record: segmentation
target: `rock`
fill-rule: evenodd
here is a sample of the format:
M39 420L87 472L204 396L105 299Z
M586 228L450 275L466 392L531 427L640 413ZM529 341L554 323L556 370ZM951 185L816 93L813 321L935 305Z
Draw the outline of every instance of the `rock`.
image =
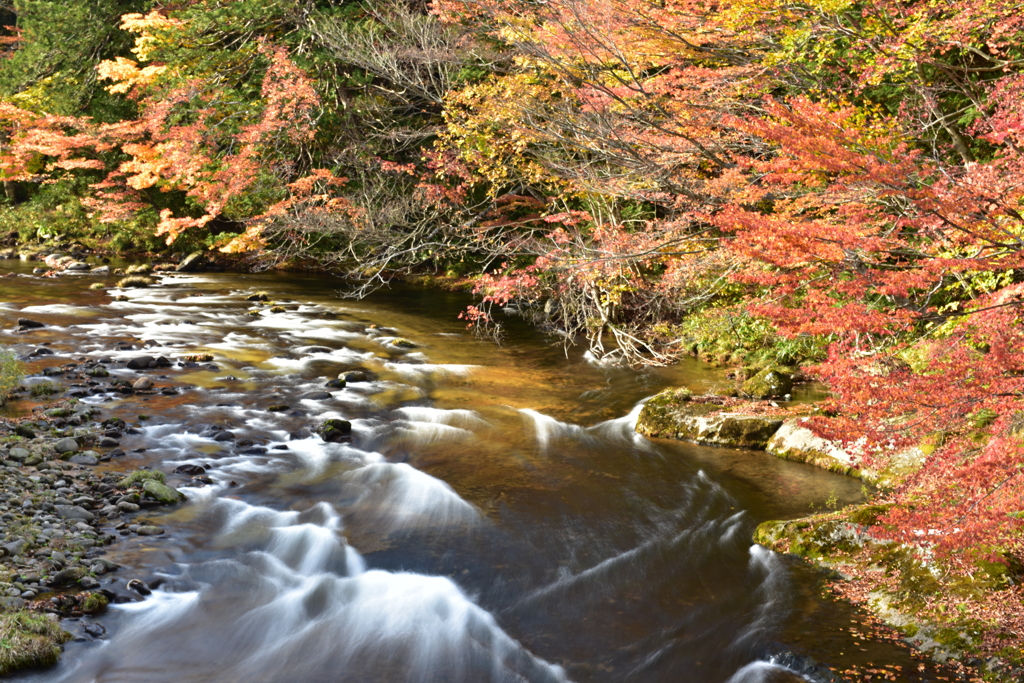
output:
M806 418L799 418L785 421L781 428L772 436L765 449L771 454L784 459L804 462L833 471L849 473L859 464L859 457L846 451L836 443L822 438L802 425Z
M96 623L88 623L83 628L86 634L94 638L102 638L106 633L106 631L102 624Z
M271 412L283 412L289 410L290 406L286 404L280 404L276 405L268 406L267 410Z
M27 458L23 461L23 465L28 466L35 466L40 465L43 461L43 456L39 454L33 454Z
M151 590L145 582L137 579L132 579L127 582L126 587L130 590L134 591L142 595L151 595Z
M716 402L690 400L689 392L668 390L649 400L642 409L637 422L636 431L647 436L671 438L696 442L701 444L760 450L765 448L768 441L783 424L781 419L724 411L723 406Z
M17 325L23 328L32 329L41 328L46 326L42 323L30 319L20 318L17 321Z
M109 266L105 265L91 269L91 274L98 275L106 275L110 274L111 270Z
M20 555L28 544L24 539L17 539L2 546L6 554L11 557Z
M99 461L95 455L90 455L91 451L89 452L83 453L72 456L68 461L74 464L90 466L98 465Z
M85 370L85 374L91 377L96 378L105 378L110 376L109 370L102 365L96 365L96 366L89 368Z
M57 376L63 374L64 370L59 366L52 366L50 367L43 368L41 374L44 376L50 377Z
M152 365L156 365L155 359L151 356L139 356L128 361L126 367L129 369L139 370L148 368Z
M176 269L177 272L194 272L202 268L205 264L205 257L204 252L200 251L193 252L183 259Z
M326 382L325 387L329 388L340 389L345 388L346 384L346 379L336 379L330 380Z
M56 514L62 519L80 519L88 521L92 521L96 518L94 514L77 505L55 505Z
M338 379L344 380L347 383L367 382L372 380L371 374L365 371L349 371L341 374Z
M307 400L326 400L332 398L332 394L328 392L324 391L319 391L315 392L311 392L301 397L304 399Z
M53 450L60 454L67 453L73 453L77 452L79 448L78 441L68 436L61 439L53 444Z
M153 380L148 377L139 377L132 385L133 390L146 390L151 389L154 385Z
M164 529L160 527L156 526L148 525L144 525L139 527L136 531L137 534L141 536L152 536L159 535L164 533Z
M105 436L98 442L98 446L104 448L114 448L119 446L119 442L117 439L107 436Z
M235 435L229 431L225 430L223 431L219 431L214 435L213 440L219 442L235 441Z
M79 566L65 568L52 576L48 585L55 587L61 587L70 585L75 583L87 575L88 572L86 568Z
M20 424L15 427L14 431L15 435L20 436L27 439L34 439L36 435L32 428L25 424Z
M790 394L792 390L792 376L776 368L765 368L743 383L742 392L746 395L756 399L781 398Z
M185 496L175 489L152 479L146 479L143 484L143 491L157 501L163 504L173 504L184 500Z
M78 262L73 262L66 266L65 270L72 271L89 271L91 267L90 267L88 263L80 261L76 261Z
M73 438L65 437L56 442L54 448L57 453L63 454L78 451L80 447L78 441Z
M320 425L319 432L324 441L333 443L346 442L351 440L351 424L348 420L333 419L329 419Z
M125 513L131 513L136 512L140 509L139 505L132 503L128 501L122 501L116 504L117 511L118 510Z
M26 449L18 447L15 447L10 449L9 455L10 459L18 461L23 461L30 457L31 453Z
M183 464L174 469L174 473L183 474L190 476L201 475L206 473L206 469L200 465L190 464Z
M100 585L99 581L93 577L88 575L84 575L78 582L80 587L87 590L98 588Z

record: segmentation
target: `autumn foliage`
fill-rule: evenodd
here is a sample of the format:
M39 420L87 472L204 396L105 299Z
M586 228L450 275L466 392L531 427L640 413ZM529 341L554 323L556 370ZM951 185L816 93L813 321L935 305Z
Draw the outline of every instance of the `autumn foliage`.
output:
M885 531L966 572L978 556L1022 552L1024 475L1024 13L1010 0L937 4L923 0L841 0L804 4L767 0L552 0L535 4L502 0L435 0L427 13L397 2L327 12L314 3L190 1L121 17L132 48L98 62L96 78L134 114L110 119L47 110L22 92L4 95L0 116L5 135L0 157L2 179L28 188L79 181L79 201L98 222L145 220L167 243L199 233L219 249L316 258L364 278L425 266L477 277L480 302L464 314L475 327L493 323L492 310L509 304L570 340L584 339L598 357L635 363L668 363L690 350L678 327L698 315L734 312L771 324L783 340L816 339L829 350L812 371L832 389L831 416L815 428L862 449L865 467L881 468L901 449L925 446L925 466L898 485Z

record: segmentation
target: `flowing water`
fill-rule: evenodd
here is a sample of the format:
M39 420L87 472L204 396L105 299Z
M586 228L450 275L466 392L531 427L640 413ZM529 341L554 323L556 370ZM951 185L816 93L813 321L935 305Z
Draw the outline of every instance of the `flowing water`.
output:
M127 569L101 577L106 585L140 575L158 588L146 600L114 606L102 619L108 637L70 643L59 667L22 678L73 683L173 681L303 682L765 682L834 680L829 671L875 660L918 667L905 651L887 642L856 638L857 614L825 596L816 573L750 543L752 529L764 519L801 516L831 498L841 503L860 500L860 484L851 479L756 453L645 439L632 430L641 401L667 386L712 389L721 376L694 361L668 370L637 372L589 363L579 351L566 356L540 335L514 322L504 347L473 339L456 318L465 295L411 288L379 293L363 302L340 299L330 279L284 275L202 274L167 278L160 287L126 291L127 302L87 288L90 278L28 278L25 264L11 265L18 275L0 280L0 314L5 331L23 316L49 325L26 335L2 334L22 352L48 341L56 354L31 363L32 370L80 359L211 353L216 364L146 371L162 386L190 386L180 394L126 397L102 392L83 399L139 428L121 444L128 454L99 467L117 472L149 465L169 473L184 463L203 465L215 484L192 488L184 475L168 475L190 500L179 507L141 513L169 532L161 537L125 537L107 555ZM376 378L331 391L330 398L305 398L341 371L358 366ZM326 417L352 420L352 443L324 443L312 430ZM255 291L265 291L286 310L249 315ZM132 380L140 374L114 363L112 373ZM236 441L217 441L212 426L233 432Z

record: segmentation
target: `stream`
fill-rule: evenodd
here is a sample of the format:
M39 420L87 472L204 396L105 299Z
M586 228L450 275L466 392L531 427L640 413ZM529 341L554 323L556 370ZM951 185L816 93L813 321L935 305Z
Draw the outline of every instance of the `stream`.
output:
M108 633L70 642L58 667L15 679L74 683L217 682L485 683L626 682L772 683L840 681L832 672L877 661L904 666L908 681L937 680L906 649L888 640L862 637L859 613L827 595L818 571L751 544L751 533L761 520L799 517L827 504L862 500L860 481L761 454L639 437L632 429L642 401L670 385L706 392L724 384L721 373L693 360L670 368L640 371L600 366L513 319L503 346L475 339L455 316L470 300L466 294L402 287L358 301L339 298L340 281L302 275L201 273L166 277L158 287L109 292L89 290L90 276L30 277L30 264L7 262L0 283L2 339L23 355L43 342L55 353L28 362L29 371L86 359L109 358L111 376L134 380L144 373L176 393L127 396L84 385L81 399L137 428L120 445L127 454L97 466L98 471L163 470L189 501L137 514L167 530L161 537L125 536L105 555L126 569L101 576L103 586L139 576L156 589L144 600L115 605L99 619ZM329 417L352 421L351 443L325 443L314 430ZM144 354L175 360L173 367L134 371L123 363ZM346 370L364 370L368 380L331 390L324 383ZM188 463L204 467L213 484L202 486L173 470ZM21 316L47 325L20 336L10 331ZM188 354L213 354L214 362L178 364ZM245 300L260 291L279 307ZM34 404L23 398L8 409L26 411Z

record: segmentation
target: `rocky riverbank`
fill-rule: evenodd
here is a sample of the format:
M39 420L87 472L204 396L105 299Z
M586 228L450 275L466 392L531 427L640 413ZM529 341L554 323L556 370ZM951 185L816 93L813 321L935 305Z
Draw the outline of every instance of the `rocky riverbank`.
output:
M834 592L868 609L883 623L895 629L908 644L929 654L934 660L960 668L963 680L1022 681L1024 674L1024 567L1008 552L977 561L976 571L966 578L937 571L909 547L887 540L882 518L891 506L886 493L920 468L930 452L928 444L893 452L879 468L864 468L856 448L823 439L805 425L815 412L812 405L783 407L771 402L720 396L692 396L687 389L668 390L648 400L639 415L636 431L649 436L679 439L701 444L757 451L860 478L872 485L868 504L829 511L794 520L770 521L760 524L753 539L762 546L812 562L830 572Z
M23 668L55 664L62 644L71 638L102 638L106 630L98 618L110 603L139 600L150 591L144 582L127 574L102 586L99 577L112 572L122 573L122 568L104 556L106 548L126 535L160 535L164 530L145 521L145 510L178 502L182 495L164 483L162 472L140 471L128 475L97 466L124 455L117 442L130 427L118 419L103 420L101 411L68 398L29 418L0 422L0 607L0 642L7 644L0 652L0 675ZM66 618L70 633L57 623Z

